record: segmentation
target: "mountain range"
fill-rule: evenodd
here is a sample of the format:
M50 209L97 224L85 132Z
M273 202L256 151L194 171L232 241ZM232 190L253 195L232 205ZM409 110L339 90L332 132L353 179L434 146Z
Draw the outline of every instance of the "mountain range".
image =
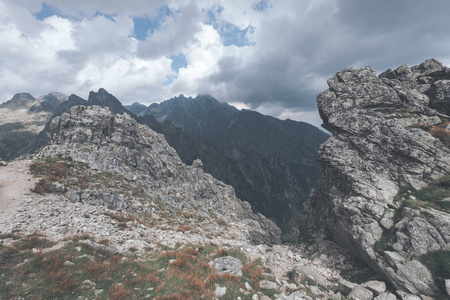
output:
M64 101L51 101L50 96L44 97L47 101L39 101L41 108L46 102L45 111L52 113L44 116L41 122L47 124L39 134L27 135L26 146L18 135L18 155L33 152L49 143L49 127L52 119L70 111L71 107L78 105L108 107L113 114L127 113L138 122L164 135L169 144L175 149L183 162L190 165L196 159L201 159L204 170L220 180L234 187L238 198L250 203L254 211L259 212L276 221L283 231L285 240L295 238L299 232L294 225L298 223L303 204L317 181L320 167L316 155L319 145L327 139L328 135L315 127L306 123L288 120L284 121L249 110L239 110L208 95L202 95L195 98L187 98L182 95L158 104L153 104L148 107L137 103L124 107L120 101L104 89L90 93L87 100L73 94ZM30 116L44 109L37 109L34 98L28 94L19 94L3 104L4 108L27 109ZM10 155L5 155L0 152L0 158L8 159L15 158ZM52 93L53 98L64 100L60 94Z
M285 233L291 232L298 220L303 204L308 198L309 193L316 183L320 166L316 157L318 147L330 136L310 124L288 120L284 121L249 110L239 110L225 103L221 103L209 95L201 95L194 98L181 96L147 107L137 103L125 107L139 117L152 116L161 124L170 122L182 131L190 141L175 139L166 130L159 130L177 151L184 163L190 164L195 159L201 159L206 172L234 187L239 198L249 202L255 210L275 220ZM158 128L152 128L158 132Z
M317 96L318 109L325 128L334 134L319 146L315 140L318 129L299 122L283 121L246 110L238 110L207 95L190 98L180 96L150 107L136 103L127 108L104 89L89 94L88 101L72 94L69 98L53 93L45 100L20 93L0 106L1 156L14 161L0 162L0 294L14 300L26 296L39 299L47 298L140 299L343 299L391 300L400 299L449 299L450 286L450 69L435 59L429 59L416 66L402 65L379 74L369 67L343 69L327 81L329 88ZM300 215L298 196L312 185L318 165L309 152L318 152L319 177ZM277 225L258 211L264 211L284 229L284 242L300 232L302 240L282 244L281 231ZM235 191L253 201L253 205L236 197Z

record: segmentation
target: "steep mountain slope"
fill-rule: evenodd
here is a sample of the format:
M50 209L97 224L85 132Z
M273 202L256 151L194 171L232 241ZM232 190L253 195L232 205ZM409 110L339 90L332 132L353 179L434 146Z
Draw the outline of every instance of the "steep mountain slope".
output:
M205 216L217 215L217 217L226 218L235 217L241 219L251 218L256 230L251 232L251 239L257 242L280 243L279 229L270 221L261 215L253 215L249 204L241 202L234 196L232 188L224 185L201 171L201 161L196 161L192 167L185 166L178 157L175 151L165 142L164 138L145 126L139 124L127 114L112 114L109 110L95 106L73 106L71 110L71 115L65 114L52 120L49 133L53 143L41 150L39 155L43 157L62 155L84 163L89 163L90 167L102 171L116 173L135 180L139 180L145 186L146 194L155 201L167 203L167 209L175 213L180 210ZM109 192L96 192L88 189L74 190L68 189L64 192L75 201L92 201L119 207L127 207L137 200L124 198L115 200L106 195Z
M191 143L173 141L170 135L164 133L168 141L177 151L184 162L189 163L198 158L203 161L205 171L234 187L238 196L251 204L254 209L276 220L285 233L292 233L303 205L315 184L318 177L319 167L316 157L317 149L329 136L309 124L287 120L283 121L248 110L240 111L225 103L220 103L211 96L199 96L194 99L182 96L157 104L151 104L145 113L142 107L136 104L126 107L140 115L153 115L159 123L169 121L182 130Z
M450 86L450 70L437 61L432 59L411 68L405 65L378 75L369 67L358 69L344 69L328 80L329 89L318 95L317 102L325 127L334 134L319 150L319 159L322 165L319 181L308 203L302 228L309 227L312 232L322 232L356 253L394 285L398 289L414 294L445 295L450 273L450 218L448 202L450 195L450 132L448 111Z
M42 130L51 117L52 113L63 101L67 100L67 96L57 92L52 92L47 94L43 95L36 99L28 93L21 93L17 94L10 100L0 105L0 160L11 160L29 152L40 131Z

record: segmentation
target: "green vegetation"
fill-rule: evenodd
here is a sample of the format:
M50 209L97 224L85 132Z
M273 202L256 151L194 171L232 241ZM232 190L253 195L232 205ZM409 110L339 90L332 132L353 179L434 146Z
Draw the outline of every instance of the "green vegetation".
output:
M368 281L369 280L376 279L380 279L378 274L376 272L366 265L364 261L358 257L354 257L354 263L352 267L344 270L341 273L342 278L355 283L361 284Z
M401 187L396 199L408 199L402 201L402 207L400 208L407 207L413 208L426 207L430 207L441 210L446 212L450 212L450 201L445 201L445 198L450 198L450 174L447 174L439 179L429 183L430 184L419 190L415 190L410 188ZM416 199L414 201L411 196Z
M227 293L224 299L250 299L252 294L246 295L240 291L248 281L256 292L260 290L258 284L264 277L260 261L249 262L245 260L245 255L236 249L220 249L215 245L191 245L157 253L147 253L147 257L138 259L135 255L114 254L100 247L94 248L84 241L90 236L77 236L66 239L63 247L55 250L47 251L54 243L36 235L13 240L10 246L0 245L0 295L6 299L16 299L22 297L33 299L76 299L80 296L99 299L143 299L147 297L154 299L212 299L216 284L227 287ZM207 263L221 255L231 255L244 261L242 278L227 274L221 275ZM2 239L10 239L5 234ZM109 244L105 240L101 244ZM128 249L133 252L138 249Z
M420 263L421 262L431 271L433 278L443 292L445 291L445 279L450 278L450 251L446 250L437 251L429 252L419 258Z
M395 232L392 228L391 230L384 230L382 235L380 239L374 243L374 250L383 253L381 252L387 251L391 251L393 250L391 246L389 246L389 242L395 237Z

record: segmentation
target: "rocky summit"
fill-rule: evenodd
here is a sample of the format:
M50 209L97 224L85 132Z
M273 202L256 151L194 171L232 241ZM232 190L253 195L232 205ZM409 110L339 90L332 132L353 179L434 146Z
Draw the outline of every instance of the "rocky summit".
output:
M127 114L117 115L112 114L109 109L96 106L76 106L71 108L71 114L64 114L53 119L50 128L50 133L52 144L46 147L38 154L42 157L55 157L59 155L65 157L70 157L75 161L86 163L91 167L100 171L111 172L139 182L145 187L146 193L150 198L163 203L173 212L181 211L210 217L246 219L253 228L250 232L251 238L255 243L280 243L281 232L275 224L260 214L254 215L249 204L236 198L232 187L226 185L206 174L202 170L202 163L198 159L191 167L182 163L174 149L169 146L162 135L158 134L147 127L139 124ZM63 187L62 190L75 201L80 201L126 208L133 206L134 199L130 198L113 196L106 191L86 189L82 190Z
M322 167L318 184L305 208L305 218L302 228L327 235L362 258L367 264L394 285L400 295L406 293L428 295L446 295L446 284L450 276L450 208L449 204L450 168L450 69L432 58L417 66L411 67L403 65L394 70L387 70L378 76L372 68L344 69L328 80L328 89L317 96L318 107L326 129L334 135L319 148L319 159Z

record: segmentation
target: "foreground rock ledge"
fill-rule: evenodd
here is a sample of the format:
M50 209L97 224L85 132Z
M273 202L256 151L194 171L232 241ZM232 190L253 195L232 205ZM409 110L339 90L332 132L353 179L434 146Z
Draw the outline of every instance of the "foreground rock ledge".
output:
M405 65L385 72L378 76L372 68L366 67L357 70L350 68L341 71L328 81L329 89L316 96L324 128L334 134L319 150L319 159L322 166L319 182L306 206L303 228L309 228L309 232L319 232L330 236L339 243L356 253L397 288L413 294L433 295L447 293L441 282L434 282L431 271L419 259L429 251L450 250L450 215L444 211L430 208L418 202L414 208L404 207L396 197L401 187L420 189L432 181L441 178L450 171L450 149L441 140L423 129L437 128L443 137L450 135L447 127L450 111L450 70L433 58L411 68Z

